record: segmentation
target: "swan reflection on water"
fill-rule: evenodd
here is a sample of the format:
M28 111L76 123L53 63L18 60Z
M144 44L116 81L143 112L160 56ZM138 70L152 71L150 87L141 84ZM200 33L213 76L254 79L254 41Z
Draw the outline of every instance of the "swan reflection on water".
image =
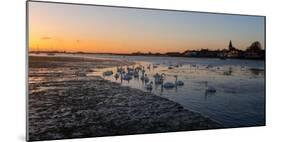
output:
M121 66L98 70L98 71L92 74L100 76L107 80L114 82L119 83L123 86L127 86L138 89L148 93L148 95L157 95L179 103L185 108L200 112L204 115L209 116L225 124L232 124L236 126L240 124L254 124L262 122L263 117L264 79L264 62L260 61L237 60L233 59L226 60L212 59L177 58L165 57L161 58L153 57L131 57L125 57L136 64L133 66ZM252 110L254 114L258 114L258 116L250 117L254 119L246 117ZM109 76L103 76L102 74L107 71L111 71L114 73ZM237 116L232 112L242 114L238 116ZM253 108L249 107L249 104L256 107Z
M178 87L183 86L185 85L184 81L179 79L179 75L175 74L176 75L170 75L172 74L167 75L162 72L166 72L160 66L159 68L160 64L151 64L145 65L139 64L136 66L125 66L127 67L122 66L118 66L114 69L112 68L102 72L104 78L107 79L112 80L113 77L117 82L123 84L125 80L128 84L126 85L131 85L133 86L141 84L143 90L145 91L152 92L152 90L160 90L159 94L161 95L164 91L165 90L175 90L176 93L178 89ZM169 67L173 66L173 70L175 68L179 68L183 66L182 64L178 65L170 65ZM113 73L115 75L112 77ZM174 80L170 78L172 78L173 76ZM169 75L169 79L167 79L168 77Z
M190 64L186 65L180 64L171 64L167 67L160 64L144 64L138 63L137 65L129 66L118 66L115 68L111 68L102 72L103 78L113 81L118 82L122 84L126 83L126 85L134 87L139 86L138 88L144 91L152 92L162 94L165 90L169 91L171 90L175 90L175 93L185 85L188 77L183 78L184 80L178 79L184 76L189 76L189 74L197 74L206 70L212 72L219 73L226 76L233 76L233 71L232 67L225 68L227 70L222 70L223 67L218 67L211 65L202 66L195 64ZM217 91L215 87L211 85L207 80L203 81L205 94L215 94ZM246 68L241 66L240 70ZM186 69L190 71L189 73L186 73ZM192 79L192 75L191 76Z
M175 90L176 95L179 89L185 89L189 87L181 87L191 83L188 78L194 79L196 77L203 79L203 86L205 86L203 95L210 94L214 94L218 91L213 84L212 86L212 80L205 79L198 75L203 75L205 76L211 73L217 73L213 75L221 76L230 77L234 75L235 73L234 69L230 66L227 67L210 65L186 64L175 64L169 63L169 65L158 64L144 63L137 63L136 65L126 66L118 66L104 70L101 70L102 76L103 78L120 83L124 85L129 86L140 89L144 91L152 92L157 94L162 95L166 89L169 93L174 93L170 90ZM247 71L245 66L240 66L239 71L243 73ZM254 69L249 69L253 75L254 73L255 77L257 73L252 70Z

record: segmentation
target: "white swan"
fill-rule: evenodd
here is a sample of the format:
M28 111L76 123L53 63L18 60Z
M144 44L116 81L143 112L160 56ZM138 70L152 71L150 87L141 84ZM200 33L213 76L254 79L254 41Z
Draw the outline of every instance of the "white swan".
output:
M230 67L228 71L224 71L224 75L228 75L226 76L232 75L232 68Z
M175 85L179 86L183 86L184 84L184 82L180 80L178 80L178 76L177 75L173 76L176 78L175 83Z
M145 83L149 82L149 79L146 73L143 79Z
M134 73L133 74L135 78L138 78L139 76L139 70L135 69Z
M206 92L213 93L217 92L216 91L216 89L214 87L210 86L209 85L206 89Z
M134 71L132 70L128 70L128 73L127 74L131 76L134 75Z
M117 66L117 72L120 73L124 73L125 71L123 67L121 66L122 67Z
M144 72L142 71L141 81L142 80L144 80Z
M216 91L216 89L212 86L208 86L208 82L206 80L205 85L206 89L205 90L206 93L215 93Z
M119 78L119 74L117 73L116 72L115 76L114 76L116 80Z
M152 87L153 82L151 81L150 83L146 85L146 89L150 91L153 89L153 85Z
M128 66L127 67L127 72L132 71L135 69Z
M132 78L132 76L128 74L125 74L122 79L125 80L130 81Z
M175 84L171 82L167 82L163 84L163 87L167 89L170 89L175 87Z
M158 73L157 72L154 76L154 80L155 84L162 84L164 80L165 75L163 72L161 75Z

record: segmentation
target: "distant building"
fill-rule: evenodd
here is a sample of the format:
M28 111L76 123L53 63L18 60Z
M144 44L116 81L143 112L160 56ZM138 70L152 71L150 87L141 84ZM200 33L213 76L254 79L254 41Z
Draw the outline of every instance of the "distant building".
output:
M232 50L227 53L227 57L232 58L237 58L241 57L242 53L240 50Z
M240 50L234 47L231 40L230 40L228 48L228 51L226 56L230 58L240 58L241 57L243 52Z
M226 58L228 54L228 50L226 49L221 50L220 52L218 52L217 56L220 58Z
M233 47L232 42L230 39L229 46L228 47L229 51L234 50L235 50L235 47Z
M180 54L177 53L179 56L194 57L199 57L218 58L224 59L229 58L250 59L264 59L265 57L265 51L266 50L262 49L261 44L257 41L251 44L252 45L245 50L242 50L235 48L231 40L230 40L227 48L220 50L211 50L207 48L206 49L196 50L188 50ZM175 55L177 54L174 52L172 53L167 53L167 55Z

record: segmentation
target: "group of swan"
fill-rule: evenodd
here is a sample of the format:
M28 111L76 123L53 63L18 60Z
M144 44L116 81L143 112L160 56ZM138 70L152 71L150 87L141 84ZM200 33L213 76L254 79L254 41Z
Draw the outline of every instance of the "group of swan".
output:
M126 69L122 67L117 66L117 71L114 76L114 77L117 81L120 77L122 82L122 80L130 81L133 77L138 78L141 71L140 81L141 80L146 84L145 87L148 90L152 90L153 88L153 81L150 81L150 80L147 74L145 74L146 70L145 71L145 67L140 65L141 66L135 67L129 67L128 65ZM178 76L177 75L173 76L175 77L175 82L164 82L166 76L163 72L162 74L157 73L153 76L154 78L154 83L157 85L161 85L161 87L169 89L169 88L173 88L177 86L183 86L184 84L184 82L180 80L178 80ZM114 72L110 70L108 71L103 72L103 76L111 76L113 73ZM149 65L148 64L147 69L153 68L157 68L157 65Z
M174 65L169 65L168 69L172 69L182 67L184 65L182 64L176 64Z
M121 77L121 81L123 80L130 81L133 77L133 75L136 79L137 78L139 77L139 73L142 69L142 67L141 66L135 67L137 68L127 66L127 73L125 69L125 68L117 66L117 71L115 75L114 76L116 80L120 77ZM108 71L107 71L102 74L105 74L106 72L110 72ZM110 75L112 75L111 73Z
M141 71L142 75L140 79L146 83L149 82L149 78L148 77L146 73L145 75L145 71L144 66Z
M149 91L151 91L153 88L153 83L154 82L150 81L151 82L144 87Z
M167 89L173 88L177 86L183 86L184 84L184 82L180 80L178 80L178 76L177 75L173 76L175 77L175 81L174 83L172 82L164 82L165 78L166 75L163 73L161 75L157 73L154 75L154 77L155 81L154 79L155 84L161 84L161 86Z
M170 89L174 88L178 86L183 86L184 84L184 82L183 81L178 79L178 75L174 75L175 80L174 82L168 81L165 82L166 75L163 72L162 74L156 73L154 76L153 74L154 82L150 80L147 74L144 73L146 72L144 66L141 66L141 65L137 67L127 67L127 71L125 68L117 66L117 71L114 77L116 80L120 78L121 78L121 82L123 80L125 80L129 82L133 77L138 78L141 71L141 75L140 79L145 83L145 89L149 91L151 91L153 88L153 83L156 85L162 85L160 86L166 89ZM206 80L205 85L205 91L208 93L212 93L216 92L216 89L214 87L210 86L208 86L208 82ZM104 73L103 71L103 76L111 76L113 73L113 71L105 71ZM148 65L147 68L150 69L151 67L151 65ZM158 66L154 65L152 67L155 68Z

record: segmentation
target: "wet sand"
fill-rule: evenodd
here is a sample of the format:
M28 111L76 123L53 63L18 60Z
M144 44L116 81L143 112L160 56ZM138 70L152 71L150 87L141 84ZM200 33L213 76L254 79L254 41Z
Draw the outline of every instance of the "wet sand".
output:
M118 65L130 65L134 63L122 61L91 59L68 57L29 57L29 110L28 114L29 128L29 140L45 140L67 138L76 138L100 136L136 134L164 132L196 130L222 128L222 126L209 118L205 117L198 113L185 109L177 103L150 93L128 87L121 86L120 84L107 81L97 76L86 76L77 74L77 72L89 73L94 71L95 68L99 68L110 67Z

